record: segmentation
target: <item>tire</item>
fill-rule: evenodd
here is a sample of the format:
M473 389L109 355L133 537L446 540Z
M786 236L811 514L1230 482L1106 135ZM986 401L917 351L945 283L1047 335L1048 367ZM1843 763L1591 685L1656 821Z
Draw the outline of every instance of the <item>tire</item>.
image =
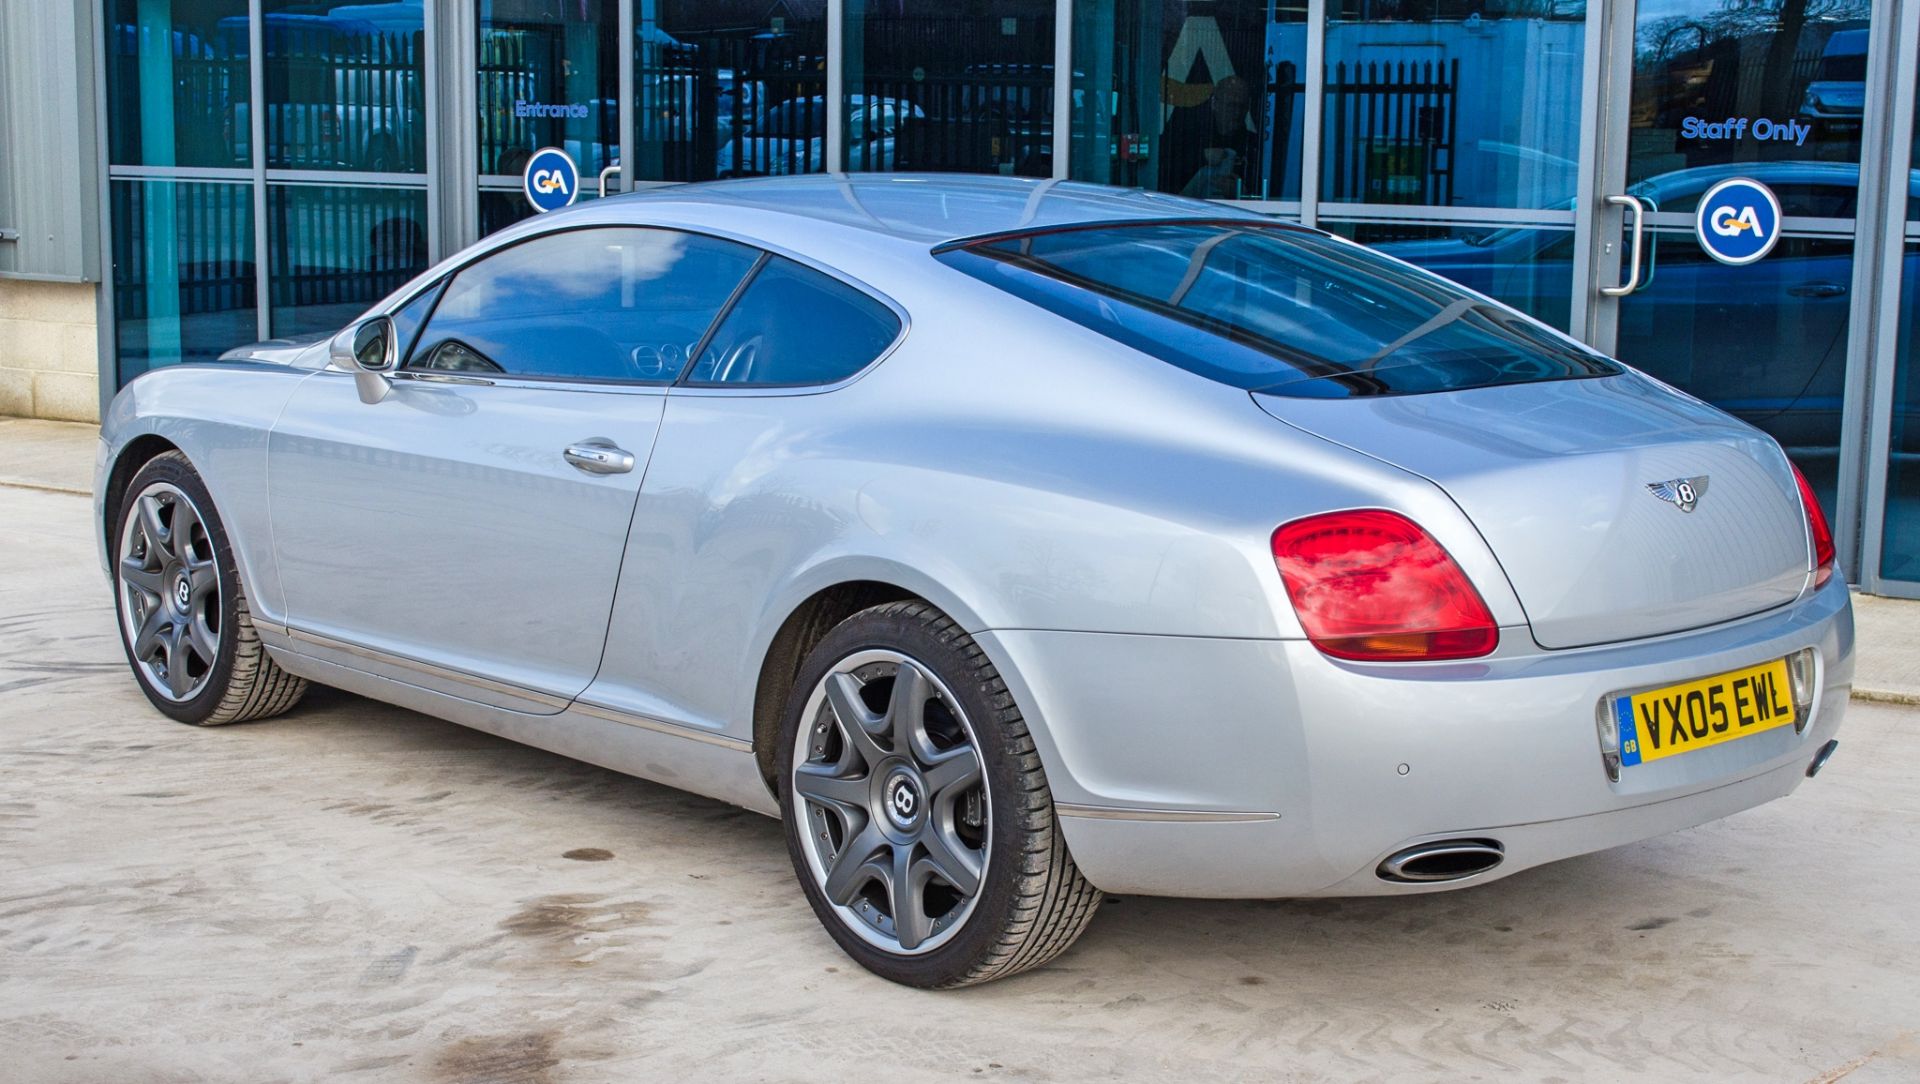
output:
M109 537L117 621L128 662L143 691L156 708L177 721L197 725L217 725L261 719L287 711L303 697L308 683L278 668L259 641L229 542L208 490L185 456L176 451L162 454L143 465L126 488Z
M929 604L912 600L871 607L839 624L808 654L782 719L777 760L779 798L794 869L818 918L847 955L882 978L917 988L952 988L1002 978L1044 964L1067 949L1087 927L1103 897L1076 869L1058 827L1051 792L1027 725L993 665L960 626ZM910 907L904 924L893 885L905 881Z

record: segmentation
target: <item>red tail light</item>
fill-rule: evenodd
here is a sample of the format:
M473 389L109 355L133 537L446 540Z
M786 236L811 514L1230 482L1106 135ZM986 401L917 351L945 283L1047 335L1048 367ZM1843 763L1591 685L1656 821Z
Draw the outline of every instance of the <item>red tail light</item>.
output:
M1815 494L1810 485L1798 467L1790 462L1802 502L1812 545L1812 557L1815 589L1824 586L1833 575L1836 553L1832 532Z
M1283 525L1273 533L1271 545L1275 561L1307 636L1321 652L1338 658L1371 661L1464 659L1486 655L1498 646L1499 632L1484 602L1452 557L1418 525L1400 514L1382 510L1351 510L1309 517Z

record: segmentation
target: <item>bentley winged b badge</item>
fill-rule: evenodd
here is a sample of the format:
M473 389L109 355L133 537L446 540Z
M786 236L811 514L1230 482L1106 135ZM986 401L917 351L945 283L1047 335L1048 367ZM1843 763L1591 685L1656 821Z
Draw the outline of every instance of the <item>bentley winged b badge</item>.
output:
M1682 478L1646 484L1646 488L1655 496L1662 500L1675 505L1682 513L1691 513L1707 490L1709 476L1702 475L1690 478Z

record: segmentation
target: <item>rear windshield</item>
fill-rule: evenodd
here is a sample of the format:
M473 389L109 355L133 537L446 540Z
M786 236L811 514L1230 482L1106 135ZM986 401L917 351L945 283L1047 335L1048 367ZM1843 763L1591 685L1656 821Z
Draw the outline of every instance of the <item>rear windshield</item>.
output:
M1344 241L1300 228L1255 222L1195 220L1068 228L968 242L937 250L938 259L1016 296L1177 366L1237 388L1294 397L1331 398L1410 394L1617 374L1621 367L1447 281Z

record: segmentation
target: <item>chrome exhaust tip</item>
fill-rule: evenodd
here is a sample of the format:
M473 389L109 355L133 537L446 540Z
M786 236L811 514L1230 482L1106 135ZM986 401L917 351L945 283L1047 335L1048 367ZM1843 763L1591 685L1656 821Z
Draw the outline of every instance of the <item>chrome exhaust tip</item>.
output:
M1806 777L1811 778L1819 773L1837 749L1839 744L1837 740L1830 740L1821 747L1810 763L1806 771Z
M1430 842L1409 847L1385 859L1376 870L1382 880L1399 883L1440 883L1473 877L1497 867L1504 860L1504 848L1498 841L1489 839L1461 839Z

